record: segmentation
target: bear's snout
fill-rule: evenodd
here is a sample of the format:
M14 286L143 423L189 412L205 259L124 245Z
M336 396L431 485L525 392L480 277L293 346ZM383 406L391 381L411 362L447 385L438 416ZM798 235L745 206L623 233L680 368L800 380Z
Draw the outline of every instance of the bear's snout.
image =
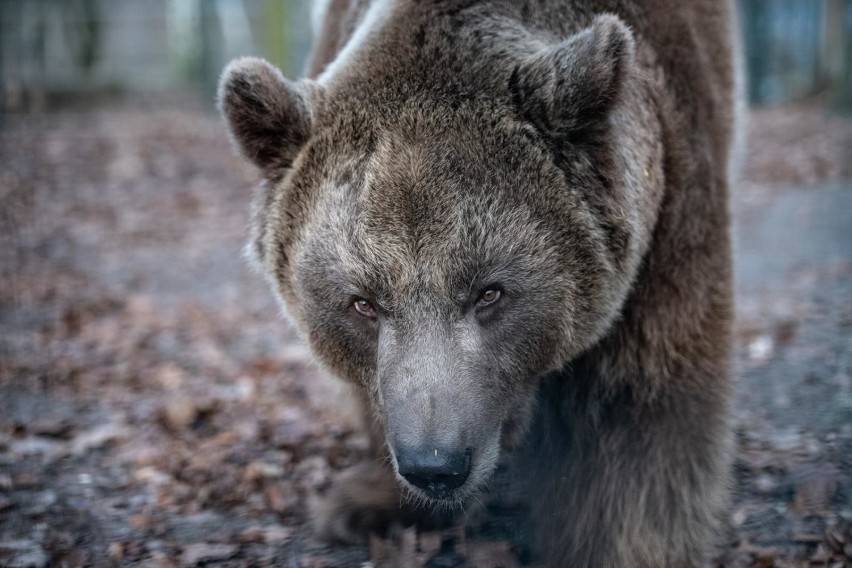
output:
M469 476L471 469L471 450L450 450L428 446L424 447L403 447L398 450L396 456L399 474L409 483L425 492L432 498L439 499L450 497L453 491L464 485Z

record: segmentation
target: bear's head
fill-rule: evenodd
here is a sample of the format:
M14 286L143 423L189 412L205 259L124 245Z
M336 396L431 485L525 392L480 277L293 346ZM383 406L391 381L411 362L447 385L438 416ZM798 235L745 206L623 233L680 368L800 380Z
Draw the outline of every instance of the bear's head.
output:
M644 168L613 148L634 143L621 96L634 76L634 47L630 31L614 16L600 16L588 27L559 44L538 46L491 76L487 92L456 74L433 68L401 49L389 60L386 47L364 70L325 79L290 82L262 59L241 59L231 64L222 77L219 102L233 138L244 155L263 170L265 180L256 204L252 250L317 358L333 372L364 389L386 434L387 446L401 485L420 497L450 503L472 494L491 476L502 445L524 430L541 374L560 368L600 337L617 314L646 237L633 228L641 224L621 207ZM409 70L420 64L419 77Z

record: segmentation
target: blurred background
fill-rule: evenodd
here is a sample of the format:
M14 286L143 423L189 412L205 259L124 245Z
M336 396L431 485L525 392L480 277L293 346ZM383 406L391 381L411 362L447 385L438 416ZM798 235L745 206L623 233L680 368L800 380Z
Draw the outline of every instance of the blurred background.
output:
M310 46L310 3L306 0L71 0L5 0L0 7L0 59L6 112L39 106L46 98L88 93L193 90L210 101L221 68L230 58L248 54L261 55L280 67L288 77L300 75ZM825 91L834 107L852 110L850 75L849 8L847 0L740 0L738 5L742 21L749 68L749 96L752 103L763 105L792 101Z
M262 55L292 77L300 75L310 44L310 2L289 0L108 0L5 0L0 7L3 94L7 111L37 107L52 98L95 93L145 93L187 90L211 101L222 66L233 57L250 54Z
M241 258L255 171L235 157L214 108L215 83L224 64L236 55L262 55L293 77L301 75L310 46L310 1L286 0L0 0L0 566L520 566L529 560L521 528L523 511L511 504L486 502L487 518L471 510L467 528L425 534L401 527L363 547L328 547L310 536L309 511L337 477L366 456L366 442L341 386L318 371L259 278ZM737 380L735 487L725 546L716 566L852 566L852 0L739 0L751 109L742 179L732 190L737 306L735 367Z

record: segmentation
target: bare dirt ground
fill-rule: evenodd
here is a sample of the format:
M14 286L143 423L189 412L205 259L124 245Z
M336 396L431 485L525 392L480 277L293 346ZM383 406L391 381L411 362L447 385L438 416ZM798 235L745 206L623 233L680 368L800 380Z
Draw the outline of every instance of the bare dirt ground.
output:
M6 117L0 136L0 566L430 566L516 566L525 563L524 544L510 541L512 511L499 511L490 524L421 535L404 528L363 548L330 548L310 537L309 508L343 470L364 458L366 443L337 383L321 376L279 312L263 281L241 259L254 173L234 157L217 118L182 98L156 98ZM737 378L735 485L728 544L716 564L735 567L852 566L852 120L826 115L817 104L760 111L752 117L745 180L733 195L739 317L735 366Z

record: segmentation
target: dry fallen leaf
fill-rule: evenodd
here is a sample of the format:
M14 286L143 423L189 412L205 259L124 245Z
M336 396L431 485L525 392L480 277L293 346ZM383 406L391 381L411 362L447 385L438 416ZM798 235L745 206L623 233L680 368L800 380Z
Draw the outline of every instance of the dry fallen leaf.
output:
M187 396L178 396L174 397L169 397L161 410L161 417L163 422L168 428L174 432L179 432L188 428L195 420L199 413L199 410L194 400Z
M236 555L239 550L239 546L227 544L199 543L194 543L184 547L180 560L182 566L192 567L204 563L216 561L224 561Z
M835 467L829 464L818 464L798 467L791 475L795 480L796 491L793 501L793 507L800 512L816 512L828 510L833 497L841 487L839 473Z
M81 433L76 436L72 441L71 448L73 454L78 455L83 454L94 449L100 448L108 444L126 439L130 433L126 426L116 423L107 423Z

